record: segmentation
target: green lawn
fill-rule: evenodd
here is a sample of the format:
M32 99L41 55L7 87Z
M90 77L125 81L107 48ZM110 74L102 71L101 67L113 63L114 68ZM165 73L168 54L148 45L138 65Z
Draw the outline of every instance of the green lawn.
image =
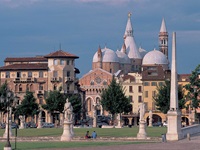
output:
M95 129L96 133L97 131L98 137L136 137L138 132L138 127L134 127L130 128L124 127L126 128L110 128L112 129L104 128L76 128L74 129L75 135L75 137L84 137L86 131L90 131L90 135ZM61 148L74 147L95 146L101 146L102 142L100 141L92 142L88 142L82 141L84 142L80 142L76 141L78 142L17 142L17 149L20 150L31 149L54 148ZM18 129L17 131L18 137L33 137L52 136L61 136L64 129L60 128L43 128L41 129ZM162 127L147 127L147 136L150 137L161 137L161 134L166 133L167 129L168 128ZM130 141L114 142L106 142L108 141L104 142L103 141L103 145L114 145L119 144L117 145L128 144L132 144L134 143ZM1 129L0 130L0 136L2 137L5 130ZM3 149L5 143L1 142L0 145L0 149ZM14 148L15 144L11 142L12 148ZM12 130L13 134L15 133L15 130Z

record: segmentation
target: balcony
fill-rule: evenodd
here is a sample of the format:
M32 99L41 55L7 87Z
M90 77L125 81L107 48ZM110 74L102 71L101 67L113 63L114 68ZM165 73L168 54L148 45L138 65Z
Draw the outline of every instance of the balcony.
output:
M59 82L59 77L52 77L51 80L51 82Z
M16 78L12 81L15 83L33 83L37 80L34 78L28 77L30 78Z
M74 77L65 77L65 82L73 82L74 81Z

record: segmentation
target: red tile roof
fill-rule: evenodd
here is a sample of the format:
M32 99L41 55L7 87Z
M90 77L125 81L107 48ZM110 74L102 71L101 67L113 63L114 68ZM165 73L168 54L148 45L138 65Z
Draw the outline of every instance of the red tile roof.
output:
M48 70L48 64L46 63L36 63L32 64L14 64L1 67L0 66L0 71L4 71L15 70Z
M135 77L130 75L124 75L123 79L124 81L130 79L130 81L135 81Z
M71 54L67 52L61 51L63 50L59 50L55 52L53 52L45 56L47 58L76 58L74 59L79 58L78 56Z
M47 62L47 58L45 58L42 56L40 57L8 57L3 61L6 62Z

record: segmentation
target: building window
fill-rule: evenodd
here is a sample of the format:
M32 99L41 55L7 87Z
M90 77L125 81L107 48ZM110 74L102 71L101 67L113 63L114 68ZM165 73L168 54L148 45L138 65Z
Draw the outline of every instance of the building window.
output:
M144 82L144 86L149 86L149 82Z
M22 89L22 85L19 85L19 90L21 93Z
M107 85L107 81L103 81L103 85Z
M41 95L39 98L39 104L43 104L43 97Z
M70 60L67 60L67 65L70 65Z
M70 77L70 71L67 71L67 77Z
M53 71L53 77L57 77L58 76L58 72L57 71Z
M157 86L157 82L153 82L152 81L151 86Z
M133 91L132 86L129 86L129 92L132 93Z
M60 61L61 66L62 65L64 65L64 61L65 62L62 58Z
M43 90L43 85L41 83L39 86L39 90Z
M43 78L43 72L41 71L39 71L39 77L42 78Z
M26 87L26 91L27 91L31 90L29 89L29 85L27 83Z
M142 92L142 86L138 86L138 92Z
M57 86L55 84L53 89L56 90L57 90Z
M134 102L133 97L134 96L129 95L129 98L130 102Z
M54 59L54 65L58 65L58 60L56 59Z
M163 86L164 83L163 82L159 82L159 86Z
M8 71L6 71L6 78L10 78L10 72Z
M90 85L94 85L94 81L92 81L91 80Z
M28 77L30 77L31 79L32 75L32 72L29 71L28 73Z
M110 73L112 73L112 69L110 69Z
M21 72L17 72L17 78L20 78L21 76Z
M148 91L145 91L145 98L148 98Z
M155 97L156 95L156 91L152 91L152 97Z
M138 103L141 103L142 101L142 96L138 96Z

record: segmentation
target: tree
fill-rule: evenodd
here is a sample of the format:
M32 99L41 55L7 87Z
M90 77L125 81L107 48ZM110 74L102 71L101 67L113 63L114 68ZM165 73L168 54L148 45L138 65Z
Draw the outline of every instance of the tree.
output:
M70 101L73 108L73 112L75 115L75 120L78 119L80 119L80 115L82 106L81 103L81 99L80 95L76 94L73 95L69 97L69 103Z
M9 89L8 90L8 85L6 81L5 84L4 82L0 88L0 99L1 97L0 102L0 111L3 112L7 112L7 106L8 106L12 107L13 105L12 106L14 99L14 94L11 90L10 93L11 93L9 101L6 100L7 93Z
M17 116L21 115L25 115L26 117L29 116L33 117L34 115L38 113L38 104L36 103L36 99L33 94L33 92L27 91L26 92L26 93L23 100L22 100L21 104L16 107L16 109L15 113Z
M200 99L198 99L198 97L200 94L200 64L199 64L192 73L190 77L189 76L190 83L186 85L185 84L185 88L188 92L187 97L192 101L191 106L192 104L192 108L196 108L200 107L199 105L200 101Z
M121 84L116 82L116 81L113 76L113 78L110 85L109 85L107 89L103 90L101 96L101 104L104 110L105 110L112 114L112 121L114 121L115 114L120 113L126 112L124 113L126 113L131 110L130 109L131 106L129 98L126 97L125 94L124 90L121 85Z
M155 101L155 105L156 105L158 110L159 110L165 114L167 113L170 108L170 81L166 80L164 85L160 86L157 87L157 93L153 98ZM183 109L185 106L185 102L186 102L184 98L183 89L182 91L182 86L179 85L178 88L178 101L179 109Z
M55 91L50 91L47 98L46 100L45 98L46 104L42 105L43 108L47 110L51 113L55 113L53 112L57 111L61 113L63 113L64 107L65 101L66 103L66 99L65 95L60 92L60 89L59 91L57 90L53 90Z

